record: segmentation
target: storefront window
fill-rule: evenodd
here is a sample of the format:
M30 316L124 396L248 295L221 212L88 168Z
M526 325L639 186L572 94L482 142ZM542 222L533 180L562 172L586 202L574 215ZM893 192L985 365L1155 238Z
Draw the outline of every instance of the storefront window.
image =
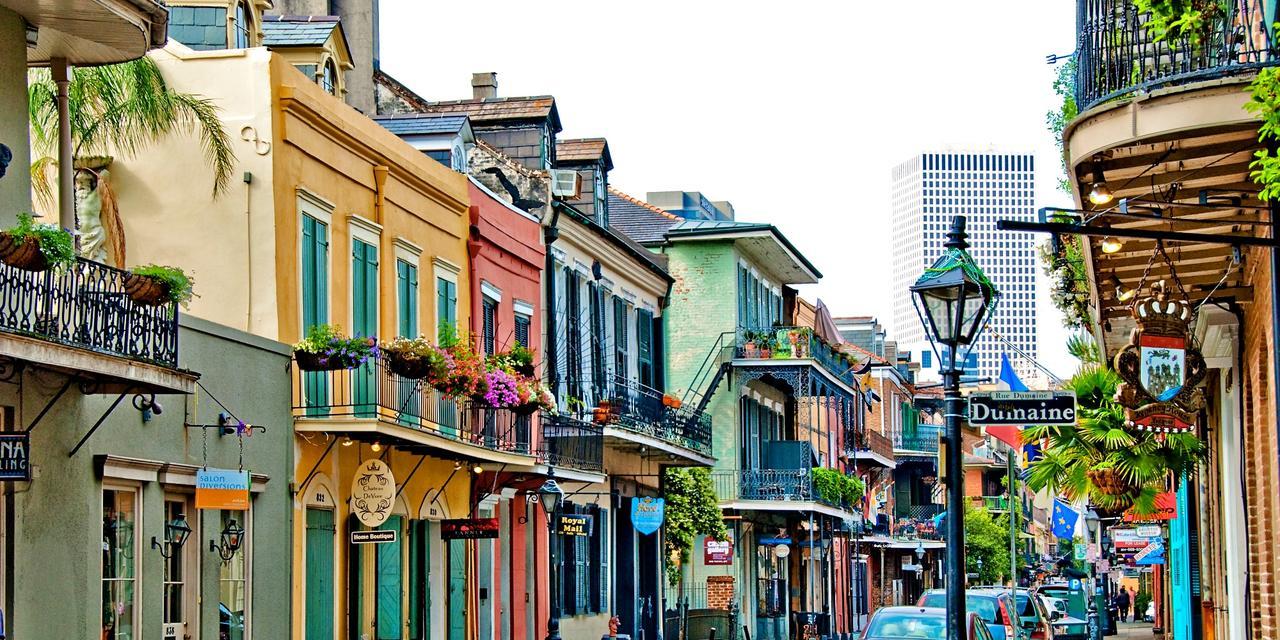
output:
M231 559L221 563L219 569L220 598L219 603L219 640L243 640L247 637L246 630L248 619L247 569L252 537L252 532L247 517L247 512L235 511L222 511L218 531L225 530L232 520L245 529L243 542L238 552Z
M102 573L102 639L107 640L134 640L137 636L135 631L136 615L136 576L135 572L136 544L136 527L138 502L136 490L106 488L103 492Z
M170 553L171 557L164 559L163 590L164 600L163 621L167 623L186 623L185 599L186 593L185 586L187 549L185 545L180 548L167 549L165 553ZM185 519L187 512L186 501L180 498L171 498L165 500L165 522L168 523L181 518Z

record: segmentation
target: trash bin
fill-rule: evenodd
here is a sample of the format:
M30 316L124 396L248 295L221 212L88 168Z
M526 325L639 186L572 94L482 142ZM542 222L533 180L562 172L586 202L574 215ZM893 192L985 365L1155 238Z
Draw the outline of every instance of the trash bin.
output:
M1095 611L1090 611L1087 616L1089 636L1092 640L1102 640L1102 630L1100 625L1099 614Z

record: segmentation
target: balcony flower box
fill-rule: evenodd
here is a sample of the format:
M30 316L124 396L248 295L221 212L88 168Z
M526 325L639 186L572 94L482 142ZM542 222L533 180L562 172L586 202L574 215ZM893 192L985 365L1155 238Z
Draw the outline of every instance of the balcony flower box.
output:
M133 269L123 277L123 283L127 296L137 304L145 306L159 306L173 301L186 306L193 296L193 280L179 268L160 265L144 265Z
M44 271L54 266L64 266L72 264L75 260L74 246L71 234L65 230L49 224L36 224L30 214L20 214L18 225L11 229L0 233L0 261L12 267L28 271L39 272Z
M334 325L316 325L309 330L305 339L295 345L294 360L301 371L331 371L355 368L363 364L378 353L375 339L363 337L345 337Z
M427 378L438 380L446 374L444 354L424 337L412 338L398 337L380 346L380 348L388 368L392 373L409 380L416 380Z

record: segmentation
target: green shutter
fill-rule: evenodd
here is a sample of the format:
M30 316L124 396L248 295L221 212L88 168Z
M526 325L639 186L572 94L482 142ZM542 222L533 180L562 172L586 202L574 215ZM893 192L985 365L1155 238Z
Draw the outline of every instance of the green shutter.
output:
M306 550L305 554L306 568L305 640L334 640L334 568L333 561L335 532L333 511L320 509L306 509Z
M636 316L638 369L639 382L652 387L655 381L653 363L653 318L652 313L646 310L638 310Z
M310 327L329 323L328 314L328 228L326 224L305 213L302 217L301 270L303 335ZM328 378L324 372L302 373L302 384L308 416L321 416L328 414L329 392Z
M353 317L352 336L376 337L378 316L377 247L357 239L352 240L352 299ZM371 417L375 414L376 384L373 362L367 362L351 373L355 411L357 417Z
M403 625L402 600L403 582L401 559L401 544L399 536L401 516L391 516L378 529L397 531L397 541L375 545L376 561L375 587L376 599L376 630L375 637L379 640L401 640Z
M418 270L416 266L404 260L397 260L398 329L399 336L412 338L418 336Z
M437 278L437 326L438 338L444 338L446 327L451 328L457 336L458 331L457 322L457 286L455 282L441 278Z

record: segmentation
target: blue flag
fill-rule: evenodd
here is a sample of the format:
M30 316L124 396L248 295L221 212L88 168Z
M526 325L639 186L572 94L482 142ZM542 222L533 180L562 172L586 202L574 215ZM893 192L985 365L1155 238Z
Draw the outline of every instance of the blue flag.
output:
M1056 538L1071 540L1074 536L1079 514L1067 504L1059 500L1055 499L1052 517L1052 533Z
M1008 357L1007 353L1001 352L1001 366L997 385L998 389L1017 392L1028 391L1028 387L1021 381L1014 370Z

